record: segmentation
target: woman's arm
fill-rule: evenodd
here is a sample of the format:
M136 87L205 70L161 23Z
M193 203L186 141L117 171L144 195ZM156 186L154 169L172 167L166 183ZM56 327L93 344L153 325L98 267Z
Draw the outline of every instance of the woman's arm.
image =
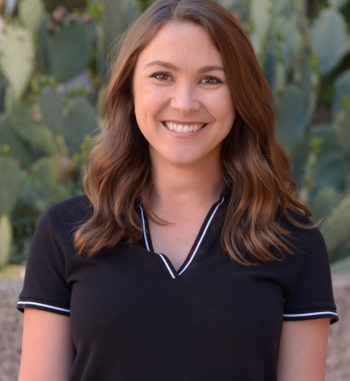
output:
M21 362L19 378L19 381L64 381L68 380L74 354L70 331L70 321L68 317L48 312L27 308L24 313L24 321Z
M326 319L319 319L300 321L289 321L283 323L279 354L278 366L277 370L278 376L278 381L325 381L325 375L328 337L330 322L328 318Z

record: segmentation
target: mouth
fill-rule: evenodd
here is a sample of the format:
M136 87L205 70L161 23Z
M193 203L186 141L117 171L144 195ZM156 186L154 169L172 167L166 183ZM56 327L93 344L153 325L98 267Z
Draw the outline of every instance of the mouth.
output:
M180 133L192 133L198 131L203 128L208 124L206 123L198 123L184 124L180 124L172 122L162 122L162 123L165 127L171 131L177 132Z

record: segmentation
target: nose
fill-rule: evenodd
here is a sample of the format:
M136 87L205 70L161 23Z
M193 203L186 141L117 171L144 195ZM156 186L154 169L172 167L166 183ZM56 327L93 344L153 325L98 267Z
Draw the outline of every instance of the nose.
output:
M171 101L171 107L179 112L184 115L187 115L194 111L198 111L200 108L200 103L196 96L196 91L189 85L182 85L177 87L174 91Z

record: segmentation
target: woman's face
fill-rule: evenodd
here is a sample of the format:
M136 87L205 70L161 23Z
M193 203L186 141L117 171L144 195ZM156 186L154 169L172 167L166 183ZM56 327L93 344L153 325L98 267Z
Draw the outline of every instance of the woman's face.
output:
M133 87L136 119L142 133L149 143L151 158L153 162L182 166L197 165L208 165L208 161L215 160L219 161L222 142L232 127L235 117L235 112L221 56L204 28L193 23L172 21L162 26L150 43L139 55L134 72Z

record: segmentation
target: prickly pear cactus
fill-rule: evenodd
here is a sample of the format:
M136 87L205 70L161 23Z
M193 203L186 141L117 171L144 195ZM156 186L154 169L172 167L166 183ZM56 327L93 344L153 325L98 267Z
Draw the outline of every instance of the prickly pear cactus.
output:
M64 119L62 129L69 154L72 155L80 151L81 145L83 143L85 136L93 134L98 126L97 115L95 110L92 106L89 101L82 97L78 97L70 101L69 110Z
M271 0L251 0L250 5L251 20L253 25L253 29L250 35L251 41L255 51L258 57L261 61L261 57L264 52L263 50L268 36L271 23L272 19L272 14L271 10L272 6Z
M60 82L64 82L86 70L92 55L92 50L91 35L89 27L81 18L78 17L71 21L67 20L63 22L62 26L53 30L47 39L47 55L49 62L50 71L56 78Z
M348 108L340 112L336 121L339 146L342 147L343 151L347 156L349 159L350 157L350 106L349 104Z
M31 168L31 176L43 186L44 188L52 190L60 184L71 179L76 169L71 159L56 155L54 156L49 156L41 158L36 161Z
M349 69L341 73L336 79L334 83L334 96L332 102L332 113L333 117L336 117L343 106L347 96L348 99L350 99L350 69Z
M340 200L340 192L332 187L328 186L320 189L312 200L311 207L313 214L313 221L317 221L324 218L328 216L335 207L339 204Z
M320 60L320 68L323 74L327 74L333 70L344 56L348 49L347 25L343 15L335 8L326 8L322 10L314 21L311 29L310 38L311 46L314 52L316 52Z
M217 0L216 2L218 3L229 10L234 12L235 16L239 18L240 21L245 20L248 16L250 12L249 4L248 1L244 0Z
M30 31L19 26L15 26L11 25L6 28L0 46L0 65L3 73L13 89L14 94L17 99L20 99L24 93L28 85L33 73L35 57L35 48Z
M58 153L59 150L55 141L53 133L48 127L44 125L40 118L40 114L33 109L33 104L26 100L18 101L15 100L10 90L7 95L6 109L8 113L12 127L18 136L25 141L29 143L41 151L49 154Z
M18 199L22 186L22 175L19 167L16 161L9 157L0 157L0 174L1 172L0 181L0 215L8 215L10 214Z
M103 17L103 26L105 37L107 50L112 43L120 34L124 32L129 25L134 21L138 14L138 0L100 0L99 2L104 6Z
M277 112L276 133L279 140L287 151L290 151L295 144L300 140L307 125L307 107L300 91L296 86L287 86L285 89L281 97L277 101Z
M56 132L59 132L60 130L63 119L63 105L61 96L55 88L51 87L46 87L42 90L40 100L40 107L43 120L47 126L48 126Z
M36 33L39 29L44 19L45 8L42 0L20 0L18 6L18 10L20 18L22 22L31 32Z
M336 259L336 253L339 248L347 242L350 238L350 196L345 197L326 219L321 227L321 231L325 239L329 253L330 260L333 261Z
M12 233L12 229L10 220L8 216L6 215L0 215L0 268L4 267L4 266L9 262L11 253Z
M328 155L320 160L316 177L315 184L315 191L325 186L329 186L333 187L339 191L344 191L346 187L347 183L346 183L348 168L346 160L343 153L339 152L332 152Z
M342 8L347 4L349 0L328 0L329 5L333 7L341 9Z
M8 115L4 113L0 117L0 148L6 145L10 147L9 155L14 158L19 160L25 168L26 167L31 164L32 159L32 155L28 145L23 142L14 131L11 125L11 123Z

